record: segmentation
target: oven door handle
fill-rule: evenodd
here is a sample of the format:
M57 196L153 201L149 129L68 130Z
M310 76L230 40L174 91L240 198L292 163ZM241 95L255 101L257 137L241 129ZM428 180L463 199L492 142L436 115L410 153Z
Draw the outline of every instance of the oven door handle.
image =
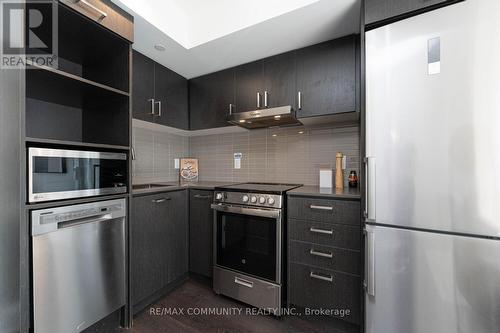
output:
M245 215L262 217L271 218L280 218L281 214L280 210L276 209L263 209L255 207L250 208L238 206L232 206L217 204L211 204L211 208L217 211L232 213Z

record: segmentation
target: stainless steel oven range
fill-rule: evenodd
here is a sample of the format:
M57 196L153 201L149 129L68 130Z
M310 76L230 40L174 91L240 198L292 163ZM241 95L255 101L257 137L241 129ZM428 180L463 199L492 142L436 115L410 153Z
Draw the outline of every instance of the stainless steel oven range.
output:
M214 251L213 288L216 293L228 296L278 315L284 301L285 282L284 259L285 249L285 231L284 224L286 220L285 197L285 192L301 185L288 184L246 183L215 188L214 201L212 207L214 211Z

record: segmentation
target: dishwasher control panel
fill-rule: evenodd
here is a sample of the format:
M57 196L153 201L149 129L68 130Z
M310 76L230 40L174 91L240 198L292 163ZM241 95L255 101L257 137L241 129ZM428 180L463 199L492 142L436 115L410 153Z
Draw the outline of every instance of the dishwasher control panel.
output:
M57 230L63 227L68 226L86 223L97 222L126 216L126 203L125 199L117 199L119 200L103 201L93 203L37 210L31 212L32 234L33 236Z

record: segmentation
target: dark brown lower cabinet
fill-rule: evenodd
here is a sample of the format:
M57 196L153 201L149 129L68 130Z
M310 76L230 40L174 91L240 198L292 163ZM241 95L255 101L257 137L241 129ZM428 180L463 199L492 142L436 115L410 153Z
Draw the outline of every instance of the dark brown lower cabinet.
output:
M190 206L189 229L190 246L189 247L189 271L201 275L208 277L212 277L213 229L213 211L211 205L213 198L213 191L205 190L196 190L192 189L190 192Z
M288 304L299 309L313 311L308 314L313 316L315 310L328 309L330 317L358 325L362 324L361 311L362 289L361 279L363 258L361 244L362 236L360 206L359 200L344 200L325 198L289 196L288 201L288 291Z
M173 283L186 276L188 271L188 213L187 190L182 190L142 196L134 196L132 203L132 214L130 234L131 244L131 268L132 302L135 312L139 311L151 301L156 300Z

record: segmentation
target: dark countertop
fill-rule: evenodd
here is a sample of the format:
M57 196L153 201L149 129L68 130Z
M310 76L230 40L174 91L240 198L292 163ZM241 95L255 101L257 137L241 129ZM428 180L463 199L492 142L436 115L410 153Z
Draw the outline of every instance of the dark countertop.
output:
M151 184L160 185L165 185L157 187L144 189L132 189L132 195L152 194L156 193L174 191L184 189L214 190L215 187L219 186L237 184L232 182L221 182L202 181L198 182L187 183L173 182L154 182ZM136 185L142 185L140 184L133 184Z
M303 186L298 188L297 188L287 192L288 195L295 196L307 196L326 197L331 198L354 199L361 199L361 194L359 188L349 188L347 187L342 190L338 190L334 188L321 188L317 186Z

